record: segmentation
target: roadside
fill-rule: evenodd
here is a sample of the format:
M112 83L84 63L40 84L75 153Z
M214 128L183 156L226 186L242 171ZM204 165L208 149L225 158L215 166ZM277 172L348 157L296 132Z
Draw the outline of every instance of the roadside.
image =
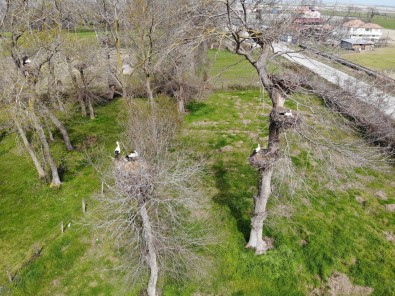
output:
M379 108L387 115L395 119L395 97L380 90L343 72L336 69L316 60L295 52L290 49L283 44L276 44L273 45L275 53L282 53L283 57L293 62L305 67L333 84L337 85L344 90L352 90L356 96L363 101Z

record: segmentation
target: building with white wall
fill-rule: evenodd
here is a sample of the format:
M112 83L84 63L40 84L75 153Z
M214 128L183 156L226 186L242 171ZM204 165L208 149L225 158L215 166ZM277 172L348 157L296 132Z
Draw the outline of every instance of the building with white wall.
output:
M355 19L356 20L351 20L347 22L342 25L339 32L341 37L347 39L358 39L362 38L366 40L370 40L376 42L381 38L382 34L382 27L376 24L370 23L365 23L361 20Z

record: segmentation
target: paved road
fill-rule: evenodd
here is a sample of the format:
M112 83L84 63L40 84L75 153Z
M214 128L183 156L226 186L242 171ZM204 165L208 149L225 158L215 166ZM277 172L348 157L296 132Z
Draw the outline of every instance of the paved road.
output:
M282 44L276 44L274 47L275 52L279 53L283 52L283 57L289 60L305 67L330 82L337 85L343 89L353 91L358 98L373 105L378 106L386 114L395 119L395 97L375 88L370 85L355 78L347 74L315 60L298 53L296 53Z

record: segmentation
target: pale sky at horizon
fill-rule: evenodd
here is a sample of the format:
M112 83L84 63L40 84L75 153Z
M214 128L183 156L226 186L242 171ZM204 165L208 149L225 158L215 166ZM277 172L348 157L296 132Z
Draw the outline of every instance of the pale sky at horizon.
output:
M336 0L324 0L324 2L329 3L349 4L357 4L375 6L380 6L382 5L387 6L391 6L395 7L395 0Z

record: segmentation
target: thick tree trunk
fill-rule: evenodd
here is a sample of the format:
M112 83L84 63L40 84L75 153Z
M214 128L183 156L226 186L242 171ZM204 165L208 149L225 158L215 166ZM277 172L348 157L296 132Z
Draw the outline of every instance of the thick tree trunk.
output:
M154 242L151 223L144 203L140 209L140 214L142 219L144 235L145 240L148 250L148 263L150 270L150 276L148 284L147 291L149 296L157 296L157 286L156 288L158 278L159 268L157 260L157 256L155 247Z
M265 253L267 249L267 245L262 236L263 228L263 224L267 216L266 208L268 200L270 196L271 192L271 180L273 171L273 167L268 168L260 170L260 176L258 188L258 192L254 199L254 211L251 218L251 229L250 234L249 241L245 247L255 249L256 254L261 254Z
M271 194L271 187L273 171L279 150L280 138L280 132L276 125L272 121L269 127L269 136L267 153L273 157L273 163L266 167L259 168L260 177L258 187L258 191L257 195L254 199L254 210L251 219L251 229L249 241L245 247L255 249L256 254L261 254L265 253L268 247L262 236L263 228L263 224L267 216L266 207L269 198ZM269 51L269 47L263 49L262 53L256 62L252 63L259 75L260 80L263 86L268 93L272 103L273 109L282 108L285 102L285 98L281 90L274 86L273 82L266 69L267 65L267 58ZM253 57L246 57L251 62Z
M70 141L69 136L67 130L63 124L62 123L56 116L52 111L48 109L45 105L41 104L42 107L48 115L51 120L61 133L66 146L66 149L69 151L75 150L74 149Z
M49 164L51 169L52 177L51 187L59 187L61 184L60 178L59 176L57 167L53 159L51 154L49 145L47 140L43 129L32 107L29 113L30 113L30 117L37 132L40 140L43 146L44 150L45 157Z
M45 171L41 165L37 157L28 140L25 132L22 127L17 120L18 119L14 119L14 122L20 136L25 146L25 147L29 154L35 166L40 178L44 179L47 175Z

